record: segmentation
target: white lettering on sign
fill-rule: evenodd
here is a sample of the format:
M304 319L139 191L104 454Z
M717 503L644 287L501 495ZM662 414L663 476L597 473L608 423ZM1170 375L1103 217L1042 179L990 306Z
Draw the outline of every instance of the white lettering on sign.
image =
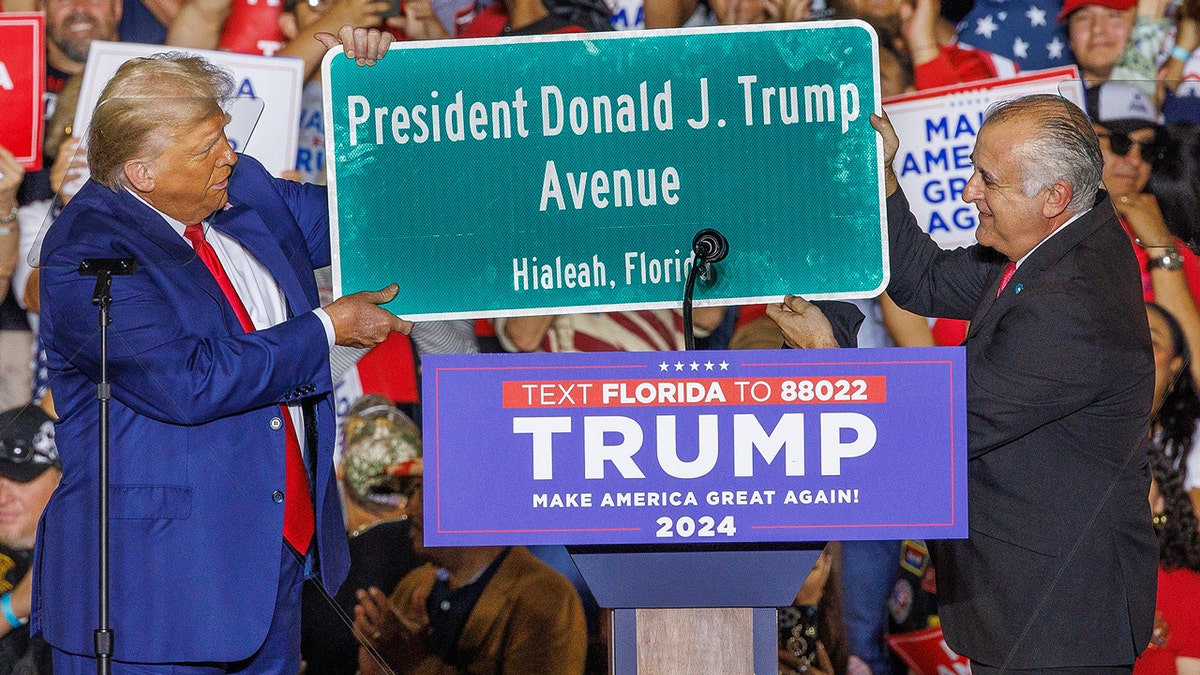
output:
M529 258L513 258L513 286L515 291L538 290L547 290L578 287L587 288L595 286L604 287L608 282L605 264L599 260L599 256L594 254L590 261L581 261L577 263L563 262L562 256L556 256L553 265L546 263L539 264L536 256Z
M429 96L431 103L408 106L372 106L366 96L352 95L347 97L348 120L350 128L350 145L354 146L361 142L383 145L388 138L397 144L439 142L444 137L452 142L466 140L468 135L475 140L512 138L515 130L516 135L523 138L529 135L524 113L528 103L524 98L523 88L516 88L512 100L484 102L474 101L468 105L461 89L454 94L453 101L444 107L437 100L440 94L433 90ZM364 126L364 140L360 141L360 128Z
M552 435L558 433L569 433L571 429L571 418L567 417L533 418L523 418L519 417L513 419L513 430L514 434L526 433L532 435L533 461L533 480L548 480L553 478L552 463Z
M284 45L284 43L273 40L256 40L256 46L261 52L263 56L274 56Z
M861 109L857 85L850 83L840 84L836 98L833 86L827 83L803 85L773 86L755 86L758 81L757 75L743 75L736 79L743 87L744 122L746 126L754 126L756 120L763 126L772 125L773 111L777 105L779 123L786 125L800 123L800 104L802 99L804 107L803 119L805 123L833 122L840 118L842 134L847 131L850 123L859 117ZM835 109L835 103L840 101L840 107Z
M774 461L780 450L784 450L785 476L804 476L804 444L803 427L804 415L800 413L787 413L782 416L772 432L768 433L761 427L756 416L751 414L738 414L734 416L734 475L738 477L752 477L754 472L754 453L756 449L768 465Z
M733 432L734 472L735 477L754 477L756 452L768 465L772 465L782 449L784 475L804 476L804 413L787 413L782 416L772 431L767 432L753 414L735 414ZM583 442L584 478L591 480L604 479L609 465L625 479L646 478L635 457L644 446L645 433L638 420L620 415L584 416ZM655 419L655 460L664 474L681 479L700 478L711 474L720 456L718 415L698 415L697 420L699 447L683 452L693 459L683 459L679 450L676 416L659 414ZM820 472L822 476L841 475L843 460L864 456L876 445L877 431L873 421L861 413L830 413L817 414L820 433ZM534 480L553 480L554 435L573 433L571 417L518 417L513 419L513 433L531 435Z
M399 105L378 105L362 94L348 95L345 101L351 147L364 143L376 145L519 138L531 136L525 115L530 103L525 97L525 87L517 87L510 98L499 100L472 100L461 88L453 93L448 103L437 89L429 92L420 102L407 101ZM600 135L675 131L675 83L667 79L660 84L638 82L636 90L609 94L573 95L557 84L542 84L537 89L537 111L530 116L540 122L541 137ZM759 85L759 75L747 74L736 77L741 93L745 126L840 123L842 134L861 116L860 94L857 84L829 82L776 83L772 86ZM688 125L679 129L703 130L710 126L710 78L702 77L695 82L697 109L681 113ZM604 209L603 196L596 198L595 181L609 181L606 172L578 173L576 209L582 208L585 187L592 184L593 205ZM546 182L553 176L558 185L556 200L563 210L564 191L552 161L546 164ZM660 192L665 203L673 204L664 187ZM548 184L543 191L542 210L546 209ZM716 119L717 127L726 127L727 120L723 117ZM626 197L622 205L633 205L632 197ZM653 198L646 192L642 204Z
M574 135L584 135L590 131L597 134L615 132L649 131L652 117L654 128L660 131L668 131L674 128L671 80L666 80L651 102L648 84L645 80L639 84L636 99L630 94L619 94L614 101L609 95L592 96L590 100L580 97L573 97L564 105L564 97L559 87L551 85L541 86L542 130L543 136L549 137L561 134L567 124Z
M875 445L877 438L877 430L873 422L866 416L855 412L835 412L821 414L821 468L822 475L841 475L841 459L859 457L870 451ZM854 431L854 438L843 440L843 431Z
M618 169L610 172L600 171L569 172L565 174L568 192L564 194L562 183L556 164L553 160L547 160L545 167L539 210L545 212L552 203L559 211L567 209L565 197L569 195L571 209L579 210L588 205L601 210L608 207L653 206L658 205L660 194L662 203L673 206L679 202L680 177L677 170L669 165L659 172L655 169ZM634 196L634 184L636 184L636 203Z

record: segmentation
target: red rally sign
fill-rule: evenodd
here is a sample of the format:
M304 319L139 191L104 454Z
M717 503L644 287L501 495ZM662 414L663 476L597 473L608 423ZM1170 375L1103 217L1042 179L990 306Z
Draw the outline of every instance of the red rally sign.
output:
M39 170L42 164L43 102L45 83L44 19L42 13L0 13L0 43L6 46L0 56L0 109L4 110L4 115L0 117L0 145L12 152L18 162L28 171Z

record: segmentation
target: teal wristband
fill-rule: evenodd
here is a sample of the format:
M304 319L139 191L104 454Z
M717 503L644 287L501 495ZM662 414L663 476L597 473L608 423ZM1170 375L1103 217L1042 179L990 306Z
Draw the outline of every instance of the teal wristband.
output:
M1193 53L1183 48L1178 45L1174 45L1170 51L1170 56L1184 63L1188 63Z
M18 618L13 610L11 600L12 596L11 592L0 595L0 610L13 630L25 625L26 621Z

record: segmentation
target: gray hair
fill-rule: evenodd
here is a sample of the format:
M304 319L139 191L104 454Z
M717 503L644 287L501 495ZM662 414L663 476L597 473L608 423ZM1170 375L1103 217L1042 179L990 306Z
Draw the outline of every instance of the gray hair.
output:
M224 113L220 103L232 94L236 83L229 73L202 58L178 52L168 52L126 61L105 86L94 111L88 134L88 165L94 179L115 191L128 184L123 166L132 159L150 159L161 153L172 138L210 117Z
M1033 126L1033 137L1026 139L1011 139L1014 145L1019 147L1024 160L1023 188L1026 196L1031 197L1050 187L1061 179L1071 186L1074 194L1066 209L1072 213L1079 213L1092 208L1101 183L1103 159L1097 136L1089 118L1078 106L1059 95L1039 94L996 103L987 110L981 129L1015 119L1035 119L1039 122Z

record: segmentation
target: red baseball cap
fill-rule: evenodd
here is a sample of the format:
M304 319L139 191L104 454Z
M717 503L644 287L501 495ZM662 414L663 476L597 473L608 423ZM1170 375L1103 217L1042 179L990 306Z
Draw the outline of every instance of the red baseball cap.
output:
M1065 20L1069 14L1086 6L1098 6L1120 11L1124 11L1133 7L1137 4L1137 0L1064 0L1062 11L1057 15L1060 22Z

